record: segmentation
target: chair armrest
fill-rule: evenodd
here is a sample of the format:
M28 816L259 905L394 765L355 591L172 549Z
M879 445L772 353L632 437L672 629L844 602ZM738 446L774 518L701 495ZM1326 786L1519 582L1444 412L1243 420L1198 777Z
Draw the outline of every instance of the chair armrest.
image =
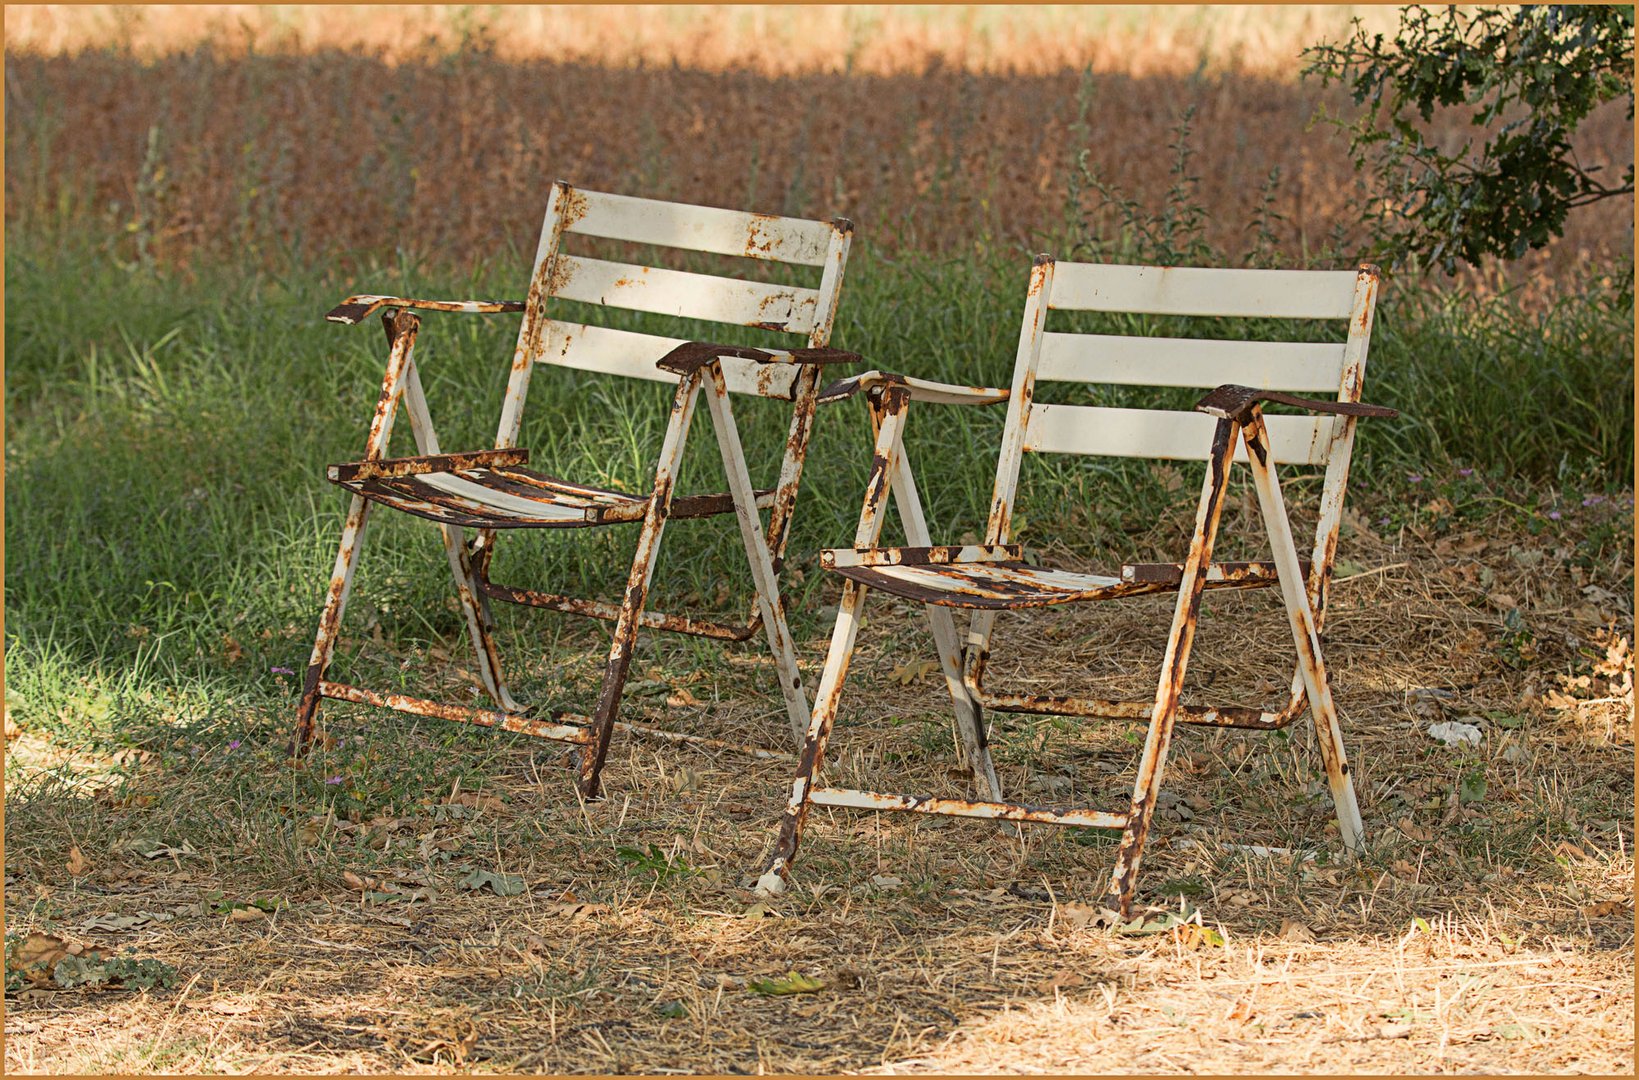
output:
M911 400L943 404L986 405L1002 402L1008 399L1010 391L1006 389L943 383L873 370L860 375L837 381L824 388L818 397L821 403L844 400L860 393L893 385L901 385L909 390Z
M1361 417L1395 418L1399 415L1396 409L1357 402L1310 399L1278 391L1263 390L1232 384L1224 384L1204 396L1195 405L1196 410L1216 417L1230 419L1243 423L1249 418L1252 407L1262 400L1292 406L1316 413Z
M493 313L522 312L525 308L525 301L455 300L426 300L367 294L358 294L349 297L325 314L326 320L347 325L356 325L380 308L388 307L463 313Z
M656 362L656 367L680 375L688 375L714 360L725 357L745 359L764 364L820 365L864 362L859 354L831 348L803 348L788 350L767 350L697 341L680 344Z
M327 477L331 482L342 483L481 468L492 468L527 465L530 451L522 448L507 448L483 451L361 461L328 466Z

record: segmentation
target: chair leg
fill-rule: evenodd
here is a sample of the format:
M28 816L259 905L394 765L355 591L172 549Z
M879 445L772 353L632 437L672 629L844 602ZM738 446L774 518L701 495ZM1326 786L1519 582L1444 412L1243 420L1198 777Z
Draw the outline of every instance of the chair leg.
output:
M1143 850L1161 788L1164 768L1193 639L1213 544L1225 499L1229 468L1239 426L1232 420L1220 419L1216 429L1193 536L1183 573L1147 736L1140 761L1127 822L1118 849L1108 891L1108 901L1124 916L1128 914L1134 894Z
M583 798L596 798L602 769L628 672L661 538L671 505L675 479L701 383L699 371L684 377L677 386L668 427L656 469L654 488L644 519L614 634L599 700L578 760L579 784Z
M289 749L293 757L306 753L312 741L321 700L320 685L331 661L362 544L369 503L361 496L353 495L345 522L310 661L306 672L294 730ZM382 322L390 348L382 385L366 442L365 459L380 458L390 444L391 433L406 379L406 371L413 368L413 350L419 327L419 317L390 308L382 312Z
M825 750L840 701L842 687L853 655L867 588L853 580L845 581L826 659L817 687L804 742L786 810L782 816L773 854L758 882L758 889L775 893L784 891L810 806L809 794L824 760ZM879 429L874 458L854 542L856 547L870 547L877 542L883 523L883 512L892 487L900 432L909 403L909 392L897 387L870 399L874 425Z
M293 757L305 754L313 740L321 701L319 689L333 655L339 628L350 592L354 572L362 545L369 507L369 502L356 494L352 499L345 522L335 564L323 607L314 645L306 672L289 752Z
M478 674L486 692L502 711L516 713L524 711L508 691L503 678L497 649L492 636L494 623L486 597L482 592L473 559L465 546L463 530L459 526L440 526L440 532L450 566L454 583L476 656ZM417 366L412 359L406 366L403 399L419 454L435 455L441 452Z
M961 644L954 618L949 609L928 603L924 608L954 711L960 751L981 800L999 800L1002 796L1000 784L992 761L982 708L963 681ZM908 544L915 546L930 546L932 540L910 464L901 440L895 449L892 494ZM1003 822L1004 831L1017 833L1016 826Z
M778 893L784 890L810 806L808 795L823 763L825 750L840 703L841 691L854 650L867 588L859 583L846 581L824 669L820 678L805 740L786 810L782 816L772 857L757 885L763 891Z
M1334 804L1344 847L1353 855L1365 851L1364 827L1343 745L1341 729L1322 655L1317 620L1301 569L1273 462L1268 450L1267 434L1260 411L1255 410L1244 431L1256 490L1277 569L1283 599L1299 660L1300 675L1308 696L1318 744Z
M801 681L794 642L790 633L778 587L778 579L769 542L765 537L755 503L755 495L720 364L712 362L707 369L710 380L706 401L712 418L756 594L755 601L777 669L778 680L796 746L802 747L812 718Z

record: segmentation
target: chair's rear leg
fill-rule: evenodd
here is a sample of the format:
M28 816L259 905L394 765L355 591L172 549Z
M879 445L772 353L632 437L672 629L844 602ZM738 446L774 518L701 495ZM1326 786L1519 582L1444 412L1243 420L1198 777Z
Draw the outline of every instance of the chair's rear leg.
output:
M1128 912L1134 895L1143 849L1161 788L1165 762L1193 639L1213 543L1225 500L1228 473L1239 425L1222 418L1217 424L1188 557L1184 565L1179 594L1165 652L1149 729L1138 768L1128 819L1118 848L1108 892L1111 903L1125 916Z
M811 717L797 662L796 652L779 594L777 576L770 547L762 529L755 501L755 495L720 364L708 364L707 404L710 411L756 593L756 602L775 663L779 682L796 746L803 747Z
M964 762L971 774L980 799L1000 800L1001 790L989 749L982 709L963 681L960 638L950 609L937 605L923 605L954 710L960 748ZM894 503L898 510L907 543L914 546L931 546L932 540L911 468L901 440L896 449L892 489ZM1018 828L1011 823L1003 822L1003 830L1015 834Z
M472 560L464 544L463 530L455 526L439 526L458 597L475 651L479 676L485 690L501 710L514 713L523 711L505 687L497 650L492 637L493 621L475 575ZM417 368L412 359L406 369L404 402L418 451L424 455L435 455L441 452Z
M339 628L350 592L354 572L362 545L369 504L363 497L355 495L351 501L344 526L336 560L324 603L314 645L306 672L294 730L289 750L293 757L303 754L309 749L315 733L318 713L322 699L319 690L333 655Z
M810 805L808 796L824 760L825 750L840 701L841 691L853 653L867 588L851 579L845 582L827 656L819 681L796 774L770 861L758 882L758 887L775 893L784 890ZM909 392L897 386L869 400L878 437L854 544L860 548L873 546L880 535L886 503L891 491L898 438L909 401Z
M1342 741L1341 727L1324 665L1316 620L1299 562L1269 448L1261 413L1255 410L1245 432L1252 474L1277 569L1282 595L1298 656L1300 673L1310 704L1316 735L1345 848L1354 855L1365 852L1364 828Z
M654 488L644 518L614 634L600 696L579 757L579 784L583 798L595 798L598 792L599 779L636 642L639 617L644 607L659 546L671 505L675 479L701 383L700 371L683 377L676 390L668 427L656 468Z

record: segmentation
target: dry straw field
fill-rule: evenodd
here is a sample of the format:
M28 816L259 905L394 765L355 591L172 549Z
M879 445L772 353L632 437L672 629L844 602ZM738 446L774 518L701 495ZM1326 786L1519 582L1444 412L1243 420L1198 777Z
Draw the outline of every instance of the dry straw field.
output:
M180 259L201 248L334 255L397 249L463 263L531 243L544 181L560 176L587 187L816 216L849 215L872 244L948 252L992 241L1039 247L1062 235L1068 217L1090 216L1091 231L1108 237L1121 226L1091 190L1067 210L1067 182L1083 149L1097 178L1146 207L1159 207L1173 179L1175 128L1192 107L1191 164L1210 248L1232 258L1249 249L1260 203L1276 245L1291 260L1359 249L1353 224L1367 191L1335 129L1313 123L1317 107L1345 102L1294 79L1300 46L1346 30L1348 9L1180 9L1160 14L1124 9L566 8L493 11L397 8L7 9L8 220L101 215L162 258ZM1627 208L1613 202L1577 216L1564 242L1531 264L1571 270L1632 245ZM1586 125L1578 150L1587 163L1632 159L1631 126L1614 106ZM1392 27L1392 12L1366 10L1369 23Z
M816 811L790 893L772 901L749 890L788 784L788 765L624 740L611 756L603 802L580 802L558 746L335 705L314 759L291 763L284 741L343 507L320 467L355 454L380 376L379 335L319 323L344 290L512 288L535 238L545 181L858 222L837 344L947 379L1008 370L1029 251L1149 250L1122 228L1170 220L1176 241L1226 263L1352 260L1369 182L1314 111L1343 104L1296 78L1300 46L1346 28L1340 8L463 8L9 7L6 12L6 1072L379 1072L1631 1072L1633 1068L1633 506L1631 482L1632 207L1606 203L1574 216L1564 241L1508 270L1390 281L1367 387L1407 416L1362 438L1326 642L1373 850L1340 863L1324 781L1306 732L1188 731L1178 736L1136 926L1105 928L1091 916L1112 848L1096 831L1035 829L1013 839L974 822ZM875 595L831 761L838 780L951 793L949 728L918 613ZM454 701L472 689L437 541L415 521L373 529L341 651L356 680ZM1178 554L1198 474L1177 466L1122 472L1101 466L1043 470L1023 539L1049 562L1084 569ZM1167 605L1143 602L1002 625L998 676L1048 692L1152 693ZM624 717L763 743L784 723L761 651L643 637ZM830 415L810 466L787 578L805 678L816 678L838 590L813 565L858 510L864 417ZM1131 790L1134 732L1051 717L996 716L994 741L1005 790L1044 802ZM537 380L538 423L588 431L572 476L640 484L664 419L664 401ZM1290 677L1272 596L1208 603L1187 700L1263 700ZM448 449L485 436L516 323L426 320L428 386ZM930 512L954 540L982 519L999 423L913 420ZM525 699L585 697L608 639L601 628L506 610L500 640ZM660 573L689 602L717 593L734 538L676 530ZM543 542L529 566L592 584L628 556L625 535L576 560ZM1583 161L1632 160L1632 128L1619 107L1597 114L1581 133ZM1442 719L1478 727L1480 743L1447 748L1426 733ZM1249 484L1236 482L1224 530L1255 528ZM752 446L785 428L745 419ZM1093 179L1134 204L1107 206Z

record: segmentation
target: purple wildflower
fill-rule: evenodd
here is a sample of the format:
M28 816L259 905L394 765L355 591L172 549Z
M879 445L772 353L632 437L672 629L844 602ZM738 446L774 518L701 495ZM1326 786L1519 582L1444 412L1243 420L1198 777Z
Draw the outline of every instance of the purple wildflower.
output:
M1466 478L1471 477L1474 473L1474 468L1459 468L1456 472L1459 477Z
M1602 503L1606 501L1603 495L1594 494L1586 497L1582 500L1582 507L1591 507Z
M1562 514L1557 510L1551 510L1547 515L1548 519L1555 521L1561 520Z
M241 746L241 740L235 739L228 744L227 749L230 752L237 749Z
M274 666L269 669L272 673L286 675L293 675L296 673L293 670L285 667L278 666Z
M1411 484L1420 484L1424 478L1422 474L1418 473L1411 473L1406 475L1408 480Z
M325 781L325 785L332 786L342 784L344 778L339 775L330 778Z

